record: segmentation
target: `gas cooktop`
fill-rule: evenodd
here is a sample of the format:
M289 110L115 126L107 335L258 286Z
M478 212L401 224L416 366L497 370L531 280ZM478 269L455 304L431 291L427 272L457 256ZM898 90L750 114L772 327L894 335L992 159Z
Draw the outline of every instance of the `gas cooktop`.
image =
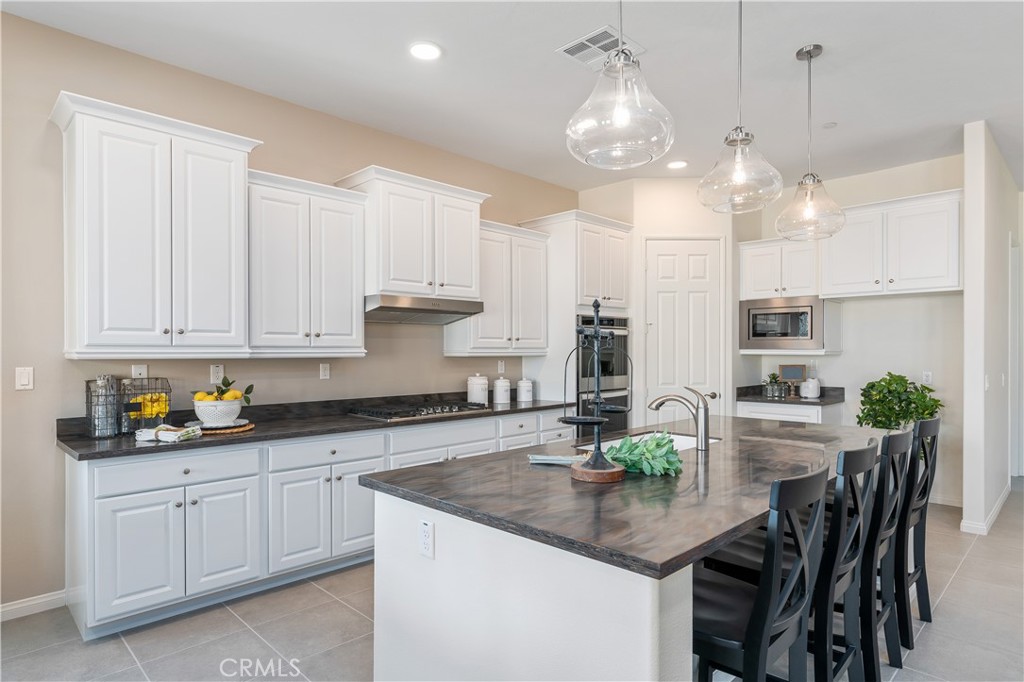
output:
M390 405L359 407L354 407L348 410L350 415L382 422L402 422L418 420L433 419L440 417L462 415L467 413L482 414L491 412L490 408L480 403L460 402L452 401L421 404Z

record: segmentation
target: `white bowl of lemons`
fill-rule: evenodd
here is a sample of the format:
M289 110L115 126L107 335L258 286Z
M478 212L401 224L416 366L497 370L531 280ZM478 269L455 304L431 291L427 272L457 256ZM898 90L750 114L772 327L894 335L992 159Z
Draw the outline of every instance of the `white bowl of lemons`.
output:
M198 391L193 394L194 411L201 422L203 428L221 428L233 426L241 410L243 402L250 403L249 396L253 390L251 385L243 392L236 389L230 388L229 380L225 379L223 386L215 389L210 393Z

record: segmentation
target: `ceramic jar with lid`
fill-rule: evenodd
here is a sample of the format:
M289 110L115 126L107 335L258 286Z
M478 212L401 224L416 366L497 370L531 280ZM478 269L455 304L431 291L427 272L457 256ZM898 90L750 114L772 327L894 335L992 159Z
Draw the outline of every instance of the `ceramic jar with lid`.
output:
M475 376L468 377L467 382L467 402L476 403L488 405L488 393L489 381L487 376L480 376L478 372Z
M533 384L531 380L524 378L517 382L517 403L533 403Z
M502 377L494 381L494 402L496 405L501 404L509 404L510 402L511 381Z

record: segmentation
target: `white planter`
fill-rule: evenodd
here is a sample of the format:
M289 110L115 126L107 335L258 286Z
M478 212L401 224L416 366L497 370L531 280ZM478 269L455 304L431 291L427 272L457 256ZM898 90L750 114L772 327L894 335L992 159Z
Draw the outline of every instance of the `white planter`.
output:
M203 427L213 428L231 426L240 413L242 405L242 399L225 401L221 400L215 401L194 401L194 409L197 416L202 422Z

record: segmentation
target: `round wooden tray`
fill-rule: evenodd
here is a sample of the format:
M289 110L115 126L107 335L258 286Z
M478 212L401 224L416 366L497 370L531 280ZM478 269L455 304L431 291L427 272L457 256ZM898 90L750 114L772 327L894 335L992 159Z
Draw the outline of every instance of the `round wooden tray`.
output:
M234 434L246 432L255 429L255 424L251 422L237 427L214 429L201 429L204 436L213 436Z

